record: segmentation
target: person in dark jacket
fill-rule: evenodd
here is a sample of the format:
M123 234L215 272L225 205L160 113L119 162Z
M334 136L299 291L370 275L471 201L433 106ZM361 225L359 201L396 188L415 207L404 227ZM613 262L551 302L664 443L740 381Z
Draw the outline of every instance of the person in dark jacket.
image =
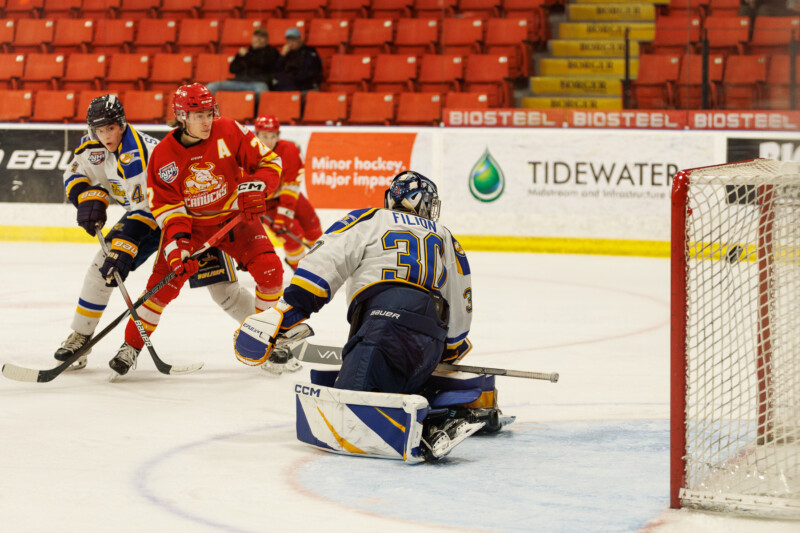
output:
M207 84L208 89L213 95L218 91L253 91L255 95L255 105L258 106L258 98L261 92L268 91L274 76L281 56L276 48L268 44L268 34L266 28L259 27L254 30L250 48L242 47L232 61L229 68L230 72L236 76L234 80L215 81Z
M272 90L283 91L297 91L306 92L310 90L318 90L322 80L322 65L321 60L315 48L305 44L297 27L291 27L285 33L286 43L282 48Z

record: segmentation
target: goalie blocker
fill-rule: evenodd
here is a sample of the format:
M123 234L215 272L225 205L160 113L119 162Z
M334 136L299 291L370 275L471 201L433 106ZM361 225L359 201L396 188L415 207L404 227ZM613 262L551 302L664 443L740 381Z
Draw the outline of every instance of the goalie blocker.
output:
M326 451L348 455L401 460L411 463L440 459L467 438L480 430L490 433L513 421L515 417L500 417L497 409L494 376L472 376L461 373L434 373L423 394L433 399L429 402L423 395L416 395L355 391L331 388L339 371L323 371L311 370L311 383L299 383L295 384L296 404L296 432L298 440Z

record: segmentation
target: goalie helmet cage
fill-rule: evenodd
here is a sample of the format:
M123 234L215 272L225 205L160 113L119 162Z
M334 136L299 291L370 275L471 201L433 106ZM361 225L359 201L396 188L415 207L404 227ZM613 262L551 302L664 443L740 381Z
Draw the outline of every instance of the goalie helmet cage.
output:
M771 517L800 517L800 164L760 159L682 171L675 176L672 192L671 283L671 418L670 505L674 508L686 507Z

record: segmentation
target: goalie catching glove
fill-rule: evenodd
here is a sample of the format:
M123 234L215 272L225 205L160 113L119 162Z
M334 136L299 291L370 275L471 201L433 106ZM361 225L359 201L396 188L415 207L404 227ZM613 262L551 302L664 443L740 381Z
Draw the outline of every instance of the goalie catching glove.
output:
M114 277L114 272L118 273L122 281L126 279L131 269L133 261L138 252L138 242L130 238L116 237L111 240L109 252L103 264L99 269L102 276L106 281L106 286L113 287L118 285Z
M267 360L274 349L293 344L313 334L313 330L306 324L302 323L294 326L285 331L281 331L281 325L284 317L283 312L288 306L279 303L277 306L247 317L234 334L234 350L237 358L242 362L248 365L254 366L263 364ZM277 309L282 306L285 309Z

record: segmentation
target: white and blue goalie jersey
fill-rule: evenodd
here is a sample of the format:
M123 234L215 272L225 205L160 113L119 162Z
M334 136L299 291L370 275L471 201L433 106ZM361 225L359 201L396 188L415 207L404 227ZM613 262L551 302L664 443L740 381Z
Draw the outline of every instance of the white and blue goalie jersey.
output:
M386 209L370 208L353 211L330 227L304 258L284 293L283 301L291 307L285 311L282 329L286 329L305 319L326 304L347 280L348 322L358 304L386 287L387 283L411 285L442 296L449 304L449 318L444 361L463 357L471 346L467 338L471 322L472 296L469 264L461 246L446 227L426 218Z

